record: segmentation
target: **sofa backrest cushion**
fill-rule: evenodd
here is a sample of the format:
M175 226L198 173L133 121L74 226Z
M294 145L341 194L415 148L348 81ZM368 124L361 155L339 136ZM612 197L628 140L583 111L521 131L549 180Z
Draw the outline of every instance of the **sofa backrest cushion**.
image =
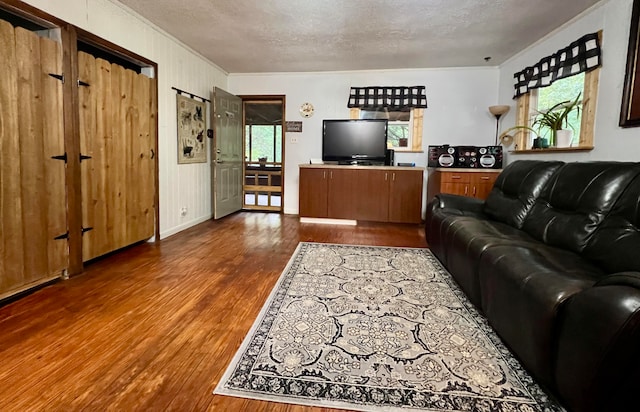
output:
M558 161L519 160L511 163L500 173L484 205L484 213L494 219L519 229L521 228L525 218L547 182L557 169L565 163Z
M637 176L631 183L591 238L583 253L585 257L589 259L610 273L631 271L640 272L640 176Z
M608 162L577 162L564 164L550 179L528 214L522 228L533 237L547 244L581 253L592 235L604 218L611 210L631 182L640 172L640 163Z

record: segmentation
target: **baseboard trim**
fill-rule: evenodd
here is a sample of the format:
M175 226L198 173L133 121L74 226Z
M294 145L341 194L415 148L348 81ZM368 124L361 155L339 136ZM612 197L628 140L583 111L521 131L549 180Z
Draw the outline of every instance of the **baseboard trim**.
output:
M357 226L357 220L343 219L318 218L300 217L300 222L303 223L324 224L339 225L346 225Z

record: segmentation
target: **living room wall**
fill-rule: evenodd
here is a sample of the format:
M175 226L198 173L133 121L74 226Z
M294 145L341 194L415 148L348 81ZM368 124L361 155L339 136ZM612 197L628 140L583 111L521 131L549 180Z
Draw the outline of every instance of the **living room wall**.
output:
M177 165L176 111L174 87L208 98L214 86L227 88L227 73L120 3L104 0L69 0L61 1L39 0L24 0L29 4L85 30L158 63L158 144L160 212L160 233L162 238L211 218L210 163L187 164ZM184 207L188 208L186 216L181 216L180 211Z
M426 85L428 107L424 112L423 139L423 153L396 153L396 162L415 162L417 166L426 166L427 158L426 151L428 145L448 144L457 145L492 145L495 137L495 120L488 111L488 106L496 104L498 88L498 68L477 67L473 68L460 68L335 72L253 74L229 74L229 92L236 94L286 94L286 120L303 122L302 133L286 133L285 153L284 212L290 214L298 214L298 186L299 178L298 165L322 157L321 136L323 119L350 118L347 103L350 87L367 86L403 86ZM301 118L299 108L304 101L314 105L315 113L311 118ZM297 144L291 141L297 138Z
M633 0L611 0L601 2L515 56L500 66L499 104L509 104L515 108L515 102L512 98L513 94L513 74L566 46L585 34L603 30L602 53L603 62L600 75L595 125L594 150L589 152L551 153L528 155L510 155L508 161L520 159L557 159L565 161L609 160L640 161L640 128L622 128L618 126L619 121L626 61L630 19ZM511 110L501 124L503 130L515 124L515 110Z

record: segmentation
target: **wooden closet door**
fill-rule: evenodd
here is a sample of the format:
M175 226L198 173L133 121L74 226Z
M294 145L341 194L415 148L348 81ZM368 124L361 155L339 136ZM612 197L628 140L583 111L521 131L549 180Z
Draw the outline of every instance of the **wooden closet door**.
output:
M56 42L21 28L16 28L4 21L0 21L0 150L0 230L2 237L0 244L0 298L5 297L60 276L68 263L68 245L64 236L67 232L65 176L65 162L52 157L64 155L64 146L62 96L62 82L49 74L62 74L62 55L60 45Z
M154 80L130 70L80 51L78 55L80 80L89 85L81 88L79 95L80 103L80 140L81 154L91 157L81 163L83 216L83 228L88 229L83 236L83 260L86 261L153 236L155 228L155 103Z

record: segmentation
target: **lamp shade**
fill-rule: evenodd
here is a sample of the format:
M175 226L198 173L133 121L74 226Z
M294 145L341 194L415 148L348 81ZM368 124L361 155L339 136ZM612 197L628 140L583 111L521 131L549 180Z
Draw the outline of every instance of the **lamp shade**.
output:
M509 111L510 107L509 105L493 105L495 106L490 106L489 109L490 113L494 115L495 116L500 116L505 114Z

